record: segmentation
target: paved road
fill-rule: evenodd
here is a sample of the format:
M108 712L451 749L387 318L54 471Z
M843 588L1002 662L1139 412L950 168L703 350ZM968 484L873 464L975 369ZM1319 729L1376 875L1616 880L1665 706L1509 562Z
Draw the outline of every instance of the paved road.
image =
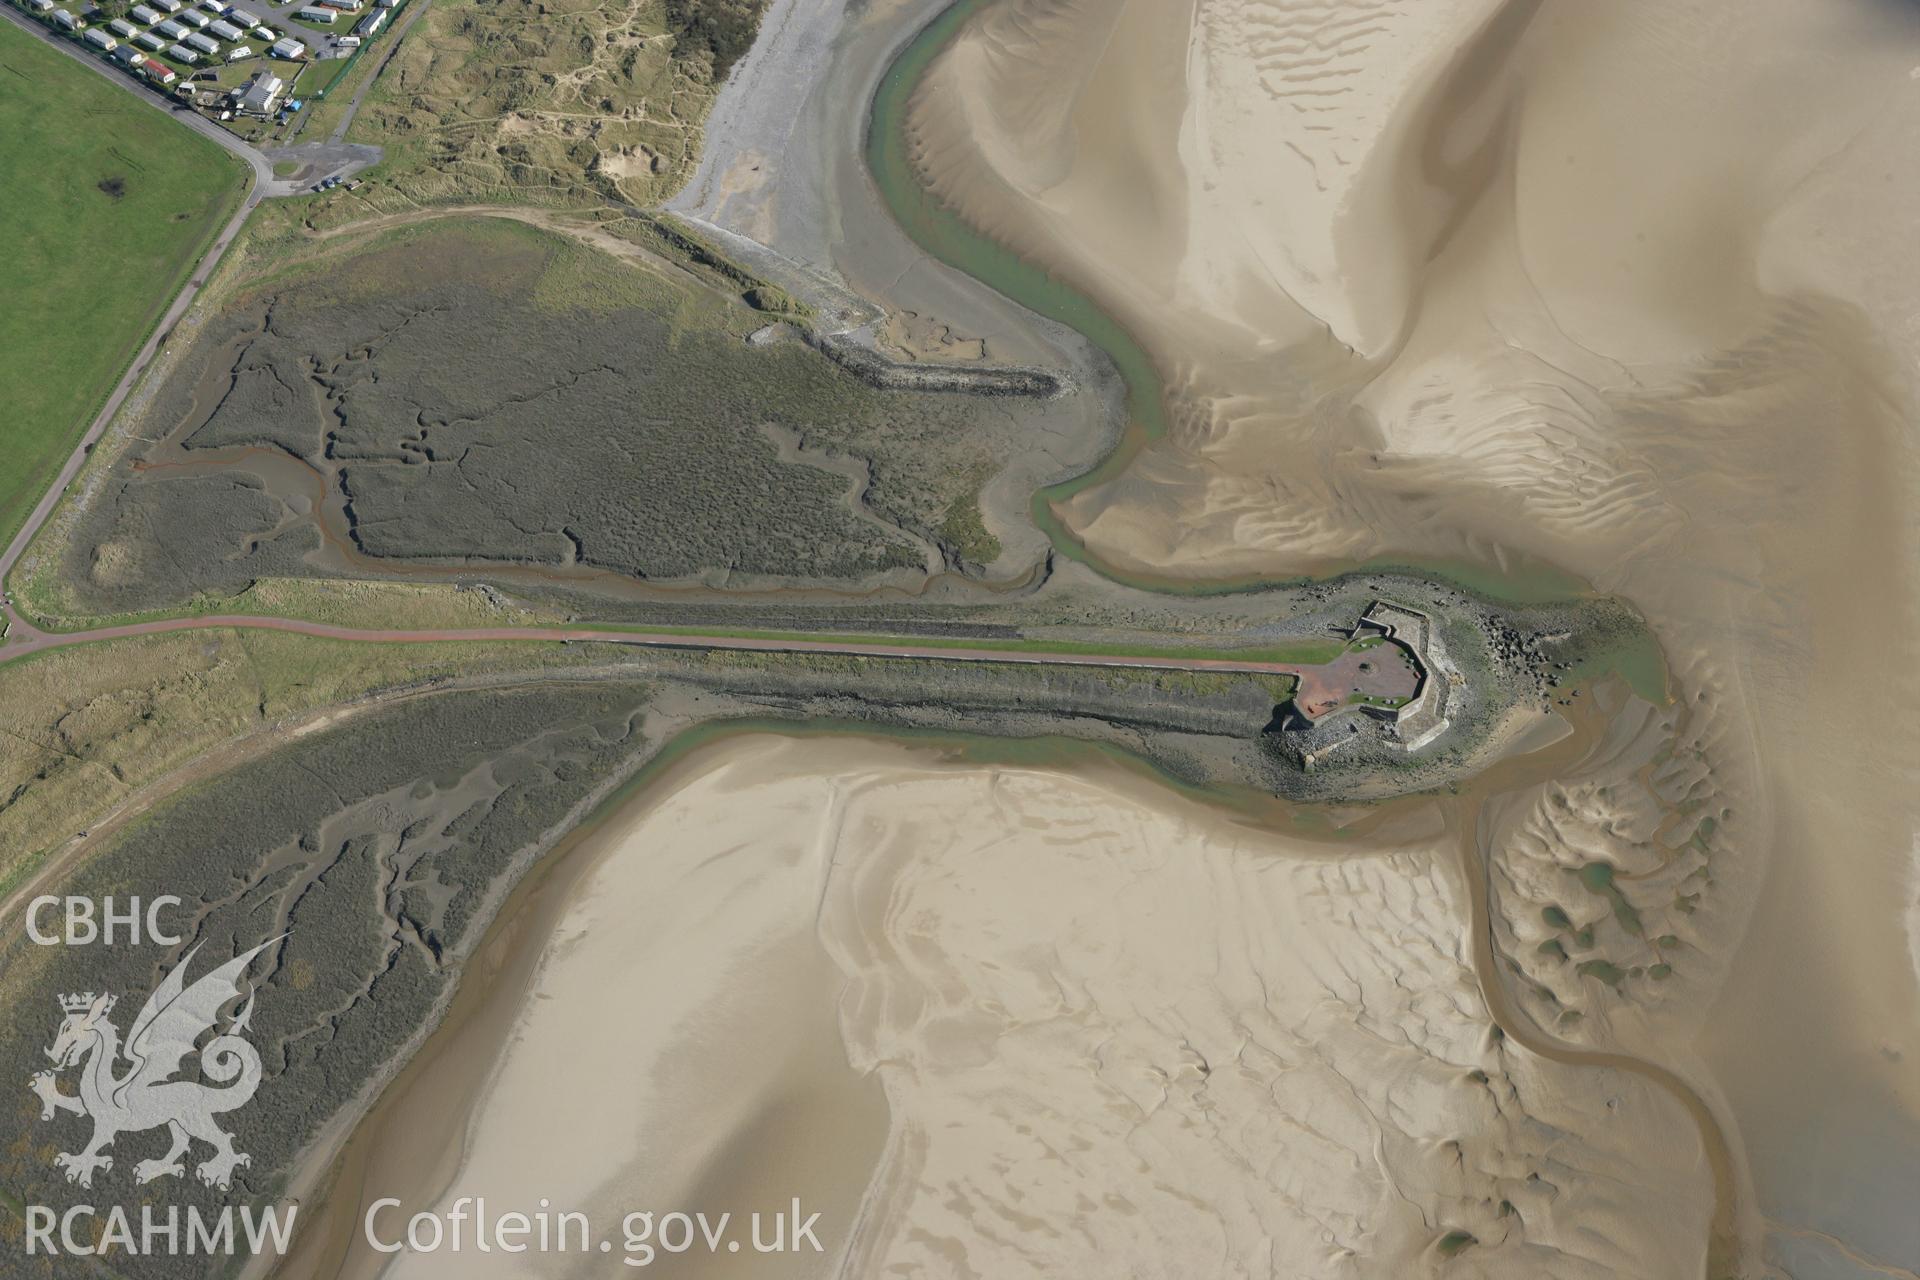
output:
M379 162L383 154L382 147L364 144L336 144L315 142L261 148L261 153L271 162L289 162L298 167L287 177L274 179L267 193L270 197L297 195L309 192L315 184L328 177L346 178Z
M403 37L427 6L428 0L411 0L403 6L400 17L386 37L379 64L372 73L362 80L329 141L336 145L342 144L368 90L385 72L387 66L398 51Z
M4 552L0 552L0 585L4 582L29 543L48 518L137 381L151 363L165 337L195 299L204 283L272 182L271 166L258 151L189 109L175 109L124 74L6 4L0 6L0 15L156 108L169 111L181 123L245 160L251 175L248 192L195 269L191 277L163 315L48 490ZM10 615L10 605L0 609L0 613Z
M253 210L266 196L293 194L303 186L275 181L268 156L191 109L174 106L129 76L9 5L0 4L0 16L130 93L242 159L248 165L251 176L248 192L196 267L187 284L169 306L46 493L0 556L0 585L6 578L86 461L87 456L159 350L160 344L191 304ZM349 167L363 168L379 159L379 148L356 147ZM14 619L9 606L0 606L0 617ZM425 8L425 0L415 0L414 10Z
M587 625L564 628L514 627L451 629L362 629L267 616L223 615L153 621L68 633L43 633L15 615L9 641L0 648L0 663L48 650L129 637L214 629L269 630L337 640L379 643L412 643L493 641L600 642L656 648L843 655L949 661L1279 675L1296 675L1311 669L1302 665L1267 661L1142 654L1129 655L1035 652L986 646L959 648L891 641L783 638L691 633L645 632Z
M0 14L17 26L108 79L112 83L158 109L166 111L183 124L247 162L256 175L256 188L263 188L271 179L271 169L260 153L243 140L187 107L179 106L157 94L140 81L102 60L85 47L60 35L9 4L0 5Z

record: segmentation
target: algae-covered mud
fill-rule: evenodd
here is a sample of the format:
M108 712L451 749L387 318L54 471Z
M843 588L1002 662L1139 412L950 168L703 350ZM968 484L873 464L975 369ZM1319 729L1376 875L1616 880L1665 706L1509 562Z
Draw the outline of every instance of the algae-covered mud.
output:
M581 831L525 892L541 895L675 786L685 761L725 754L744 732L800 734L795 776L846 784L855 775L827 762L859 740L834 723L890 732L958 777L1096 775L1228 831L1287 832L1296 856L1340 859L1420 833L1437 865L1455 866L1442 799L1410 798L1384 806L1294 807L1272 797L1276 762L1256 748L1272 699L1252 682L1054 676L1039 672L829 660L761 662L602 653L560 670L514 670L404 693L212 775L173 775L133 821L104 832L60 887L90 900L163 886L180 900L167 919L171 943L109 949L39 947L22 935L9 940L0 980L12 1005L29 1012L44 991L140 991L203 952L238 954L264 944L250 1030L263 1062L254 1105L230 1136L247 1159L169 1197L210 1214L226 1203L310 1207L298 1259L367 1257L364 1239L338 1225L356 1186L421 1197L460 1160L455 1146L505 1024L454 1005L456 984L471 964L521 973L548 935L522 919L509 891L568 831ZM633 1117L656 1137L635 1148L602 1123L610 1165L596 1165L571 1141L554 1155L579 1161L560 1190L596 1212L638 1192L717 1195L743 1175L731 1154L760 1142L791 1142L789 1178L756 1183L755 1197L788 1184L838 1209L841 1244L889 1132L879 1091L839 1055L833 1020L843 975L820 963L806 878L763 878L787 858L768 839L776 828L814 859L831 848L807 834L812 799L789 812L749 762L735 785L754 788L734 833L714 824L708 801L686 802L678 834L619 844L636 889L674 928L632 927L640 918L613 890L584 897L613 912L572 926L581 937L647 939L653 960L617 953L604 961L678 971L692 954L673 930L708 939L713 987L705 1018L687 1004L701 989L667 978L652 1016L622 1015L637 1041L557 1065L560 1087L590 1114L608 1086L598 1071L631 1072L636 1054L657 1060L662 1093ZM77 1096L46 1069L44 1018L23 1016L0 1041L0 1052L38 1096L9 1115L5 1185L27 1205L58 1201L68 1180L35 1140L57 1098ZM475 1025L493 1028L429 1080L432 1108L388 1091L374 1124L399 1172L353 1173L368 1153L340 1143L415 1051L436 1062ZM1497 776L1536 777L1545 762L1594 745L1596 715L1569 708L1557 734L1535 735ZM834 1162L800 1159L819 1126L864 1125L871 1140ZM120 1274L161 1277L227 1273L197 1257L123 1257ZM774 964L784 996L766 991L767 1021L734 980L752 964ZM86 1185L109 1194L131 1167L125 1152L85 1173ZM752 1030L764 1056L729 1086L734 1039ZM691 1129L675 1165L655 1143L665 1116ZM605 980L548 973L556 993ZM708 924L688 914L702 894L716 894ZM691 1044L714 1045L715 1065L699 1068ZM429 1131L392 1146L427 1111ZM568 1123L510 1107L520 1123ZM651 1181L623 1174L642 1153ZM760 899L770 917L744 910L743 895ZM888 792L889 762L872 784Z
M233 593L257 576L375 576L468 566L526 570L529 580L619 592L628 583L916 583L960 560L996 558L975 507L977 488L1005 456L1046 435L1033 403L1012 396L984 410L973 396L877 391L794 338L745 341L768 321L667 270L622 265L546 231L501 221L427 223L336 252L213 316L145 412L150 442L129 451L76 528L63 573L76 609L107 614L180 603L198 593Z
M1224 682L1217 688L1088 682L1081 687L959 667L941 679L876 663L714 663L670 656L641 660L611 654L558 671L506 669L446 690L419 689L209 777L178 776L133 823L105 834L60 887L79 898L165 890L179 900L163 921L172 943L99 949L37 946L22 930L9 937L0 976L10 1006L20 1011L0 1046L10 1071L39 1094L6 1114L4 1186L24 1204L56 1203L71 1180L43 1151L44 1099L79 1095L52 1080L46 1012L59 1013L52 992L141 991L193 956L266 947L251 1034L262 1063L255 1102L229 1134L246 1161L164 1185L173 1202L212 1213L223 1203L298 1204L346 1128L438 1020L500 901L531 864L638 770L685 752L687 726L760 715L764 725L834 718L916 728L926 736L964 728L1014 736L1051 734L1109 747L1128 745L1157 719L1155 757L1200 785L1222 781L1253 792L1264 768L1249 742L1272 711L1263 690ZM117 1272L141 1277L225 1274L200 1257L122 1258ZM133 1170L132 1136L123 1151L84 1172L84 1186L111 1195ZM64 1274L51 1260L9 1274ZM1106 713L1063 710L1107 702ZM24 892L6 906L25 911Z
M1681 1144L1624 1184L1612 1178L1637 1141L1687 1121L1660 1090L1616 1069L1558 1065L1492 1034L1452 913L1466 909L1448 824L1431 803L1357 823L1301 824L1282 814L1236 818L1106 762L1007 757L990 742L953 754L925 744L752 735L713 742L684 758L507 905L487 987L464 993L437 1042L439 1068L403 1076L347 1150L326 1225L291 1262L294 1274L378 1275L382 1261L355 1222L377 1195L438 1214L481 1196L529 1209L558 1185L602 1223L631 1203L769 1207L798 1191L820 1216L821 1255L727 1266L689 1257L691 1275L943 1273L957 1260L1013 1276L1076 1273L1093 1249L1128 1249L1139 1274L1176 1273L1203 1239L1237 1257L1277 1240L1327 1259L1387 1259L1405 1275L1438 1263L1462 1233L1491 1240L1522 1212L1542 1239L1581 1232L1593 1273L1631 1271L1653 1238L1684 1250L1711 1208ZM430 1256L396 1259L392 1275L566 1274L562 1264ZM529 1141L534 1116L596 1136L564 1144ZM1078 1200L1094 1185L1130 1203L1126 1214ZM1390 1204L1373 1157L1383 1143L1394 1159ZM1424 1107L1410 1134L1398 1100L1415 1091ZM616 1252L642 1258L651 1240L616 1237ZM1552 1170L1553 1184L1520 1173L1529 1160ZM1554 1266L1554 1250L1537 1244L1525 1256ZM732 1052L750 1022L755 1054ZM623 991L616 1031L609 979Z

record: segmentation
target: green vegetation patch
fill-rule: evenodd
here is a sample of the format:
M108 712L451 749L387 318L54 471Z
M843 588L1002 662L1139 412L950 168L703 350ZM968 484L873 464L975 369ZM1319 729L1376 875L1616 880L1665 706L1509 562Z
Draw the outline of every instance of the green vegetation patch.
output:
M555 313L582 312L601 316L627 308L647 309L675 316L677 322L683 307L690 311L705 310L705 316L687 315L683 323L697 324L703 319L717 327L725 323L714 307L698 308L698 300L688 296L688 291L670 286L653 272L615 267L606 255L577 242L556 240L533 289L533 303L543 311Z
M979 565L989 564L998 558L1002 551L1001 543L986 529L979 504L979 491L996 470L991 463L981 462L967 471L968 490L957 494L947 509L939 529L940 539L965 561Z
M312 94L331 94L334 87L350 70L361 62L362 58L344 57L318 60L308 63L308 83L301 85L302 92ZM377 58L363 59L370 64L379 62ZM345 100L351 95L342 95L342 106Z
M177 124L163 111L7 24L0 24L0 221L8 244L5 306L0 308L0 386L7 389L6 413L0 420L0 544L8 540L44 491L242 191L245 170L218 147Z
M711 60L712 78L717 82L724 79L734 63L751 47L768 0L665 0L666 19L682 49L690 54L703 50Z
M757 27L759 3L695 4L688 35L676 36L669 26L665 0L437 0L414 24L365 98L349 139L386 148L375 186L350 195L338 192L316 201L315 223L328 226L367 211L397 211L424 203L481 200L594 208L610 198L637 204L655 204L679 188L697 162L703 126L715 94L717 53ZM328 91L326 104L306 127L311 134L330 128L375 59L362 58L350 76Z
M1577 967L1577 972L1582 976L1595 978L1617 990L1625 981L1628 975L1626 971L1613 963L1602 959L1583 961Z

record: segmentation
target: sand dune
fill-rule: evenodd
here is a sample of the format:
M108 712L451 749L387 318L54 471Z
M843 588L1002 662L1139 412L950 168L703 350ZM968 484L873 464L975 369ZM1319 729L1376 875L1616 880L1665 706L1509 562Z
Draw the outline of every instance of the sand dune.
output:
M1920 190L1906 152L1920 106L1920 15L1900 4L1315 5L1199 0L1190 5L1012 0L988 8L937 66L913 117L929 183L971 220L1090 292L1147 343L1169 385L1174 431L1116 482L1080 493L1062 513L1091 548L1117 565L1169 574L1284 573L1385 552L1546 558L1636 602L1667 648L1679 697L1605 763L1503 808L1489 849L1516 989L1559 1035L1659 1057L1716 1097L1752 1160L1753 1193L1741 1207L1750 1275L1771 1257L1803 1274L1907 1274L1920 1247L1897 1191L1920 1176L1920 1001L1906 911L1912 900L1916 678L1899 639L1915 625L1914 405L1920 268L1909 239ZM1610 864L1639 935L1578 874L1587 861ZM1540 952L1549 905L1573 917L1569 960ZM1069 12L1102 31L1097 59L1066 46ZM1612 986L1586 960L1671 969ZM1142 85L1136 111L1115 108L1114 82Z

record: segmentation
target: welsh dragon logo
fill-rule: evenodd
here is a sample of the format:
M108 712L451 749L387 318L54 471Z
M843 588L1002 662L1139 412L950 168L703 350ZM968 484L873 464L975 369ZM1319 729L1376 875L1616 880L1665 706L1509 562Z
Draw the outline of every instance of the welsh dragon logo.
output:
M47 1054L56 1067L33 1075L29 1086L42 1102L42 1121L66 1111L93 1119L93 1135L81 1152L56 1154L54 1162L71 1182L90 1188L95 1171L110 1171L114 1160L105 1152L121 1134L166 1127L172 1143L163 1157L138 1161L134 1168L136 1180L143 1184L164 1176L184 1176L184 1158L195 1140L211 1146L214 1154L196 1167L196 1178L211 1186L228 1189L234 1169L252 1160L234 1149L231 1136L218 1126L216 1117L244 1106L256 1094L262 1075L259 1053L244 1037L254 1004L251 995L222 1030L197 1050L200 1075L213 1084L174 1079L204 1033L217 1028L222 1008L242 994L239 983L249 964L277 938L244 953L187 986L184 975L199 948L194 948L170 971L134 1019L123 1044L110 1015L117 997L90 992L59 997L65 1020ZM59 1073L79 1066L78 1095L61 1091Z

